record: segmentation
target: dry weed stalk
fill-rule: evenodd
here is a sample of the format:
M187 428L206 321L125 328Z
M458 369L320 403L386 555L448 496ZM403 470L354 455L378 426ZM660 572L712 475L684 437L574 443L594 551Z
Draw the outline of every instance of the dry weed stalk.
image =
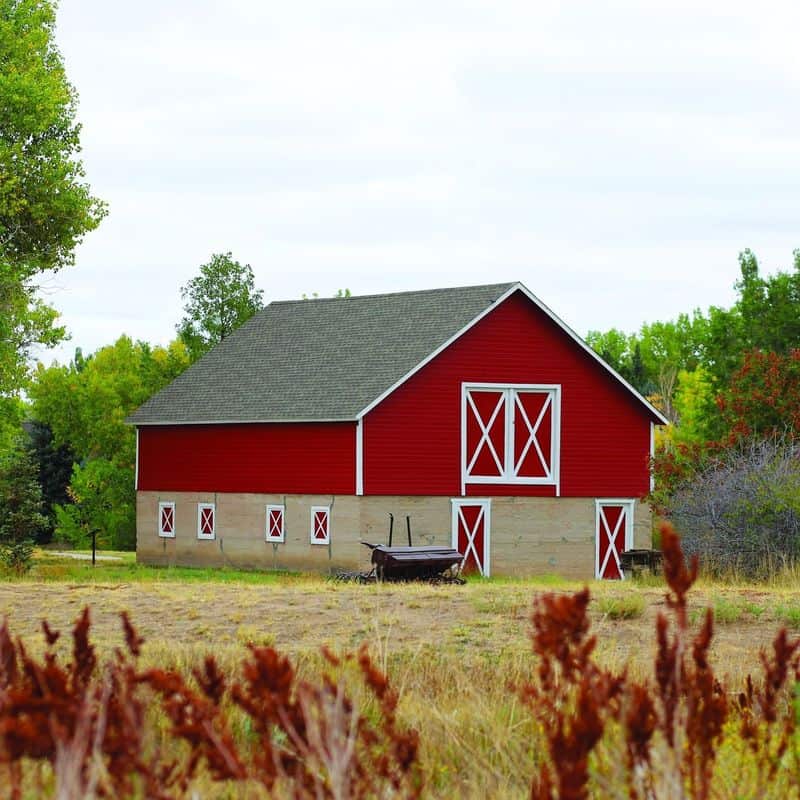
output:
M708 656L713 636L713 614L709 608L698 632L691 638L686 597L697 576L697 560L687 566L678 535L667 522L661 525L664 573L669 590L666 599L671 618L659 613L656 624L655 682L635 682L623 672L615 674L597 665L593 656L596 641L589 633L589 590L562 596L547 594L535 599L532 621L532 646L539 660L537 680L520 689L544 735L547 753L532 781L532 800L584 800L590 796L594 772L590 763L612 722L623 732L625 753L623 774L617 765L612 766L613 784L602 787L606 796L669 800L685 798L704 800L711 797L715 760L731 711L728 694L715 675ZM764 787L773 777L795 736L796 717L786 692L790 679L798 680L800 641L789 642L785 629L776 637L771 658L762 653L763 680L757 688L749 676L746 691L740 695L737 708L741 715L739 731L753 753Z
M417 762L418 740L416 732L401 729L396 718L397 696L364 649L345 660L355 663L376 706L373 724L355 708L343 681L326 674L319 685L297 680L292 664L271 647L250 647L250 658L243 664L243 679L231 687L213 657L206 657L202 669L193 669L191 682L175 670L137 670L142 641L125 613L122 618L126 646L100 667L89 639L90 619L86 608L74 627L72 661L62 666L53 649L60 635L43 622L46 649L42 662L30 655L20 639L12 640L6 621L0 628L0 765L6 768L10 796L16 800L23 796L23 762L49 762L53 776L53 796L59 800L141 796L157 800L183 796L200 770L213 781L240 783L254 780L271 792L278 784L294 798L313 798L420 797L422 781ZM170 723L172 736L188 745L185 757L166 758L147 736L149 719L145 711L154 694ZM231 701L248 715L256 740L245 750L235 742L229 724ZM329 664L336 668L344 663L326 651Z

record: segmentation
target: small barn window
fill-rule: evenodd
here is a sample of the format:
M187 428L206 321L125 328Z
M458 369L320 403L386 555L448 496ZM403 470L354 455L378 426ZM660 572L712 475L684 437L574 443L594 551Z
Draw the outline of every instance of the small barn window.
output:
M560 423L560 386L523 384L506 385L494 384L463 385L462 406L462 477L465 484L517 483L558 485Z
M316 544L325 545L330 543L330 507L315 506L311 508L311 517L310 538L311 544Z
M171 538L175 537L175 502L159 502L158 507L158 516L159 520L158 535L162 537Z
M198 503L198 522L197 535L198 539L215 539L215 504L211 503Z
M266 530L265 537L267 542L285 542L284 517L284 505L266 505Z

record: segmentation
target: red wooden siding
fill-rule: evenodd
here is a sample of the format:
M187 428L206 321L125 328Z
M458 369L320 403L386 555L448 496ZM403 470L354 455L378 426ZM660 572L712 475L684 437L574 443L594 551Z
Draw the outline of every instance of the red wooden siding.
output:
M561 384L561 435L560 476L561 496L640 497L649 490L650 414L629 392L519 291L510 297L367 414L364 419L364 494L459 495L461 490L461 382ZM554 485L467 485L467 494L474 496L503 495L555 496Z
M239 424L164 426L142 426L139 431L139 490L164 492L173 491L236 492L303 494L355 494L355 423Z

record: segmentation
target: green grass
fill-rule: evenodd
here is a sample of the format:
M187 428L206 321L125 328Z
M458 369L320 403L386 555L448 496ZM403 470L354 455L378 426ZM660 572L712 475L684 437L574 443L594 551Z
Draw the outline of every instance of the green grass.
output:
M603 596L598 598L595 602L596 607L599 612L611 619L634 619L639 617L644 613L645 607L645 601L642 595L637 593L633 593L620 596Z
M201 568L170 566L150 566L136 563L134 552L101 551L98 555L112 555L121 559L120 561L99 561L93 566L90 560L78 560L66 556L54 555L49 551L37 551L32 569L25 576L3 575L3 580L26 582L114 583L149 582L182 583L203 582L263 584L291 581L318 580L318 576L307 576L299 573L245 570L228 567L211 567ZM84 554L91 551L73 551Z
M776 617L782 622L791 628L800 629L800 605L790 606L781 605L776 607L775 610Z
M744 607L737 602L733 602L723 596L716 598L713 607L715 621L720 624L729 624L737 622L742 618L744 611Z

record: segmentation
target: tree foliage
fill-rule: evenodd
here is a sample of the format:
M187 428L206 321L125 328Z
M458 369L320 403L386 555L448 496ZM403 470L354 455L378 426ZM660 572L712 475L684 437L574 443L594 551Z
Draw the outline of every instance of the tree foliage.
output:
M722 419L720 407L708 401L709 390L715 397L726 391L745 363L745 354L754 350L785 356L800 347L800 250L795 251L793 270L765 277L760 274L757 259L751 250L743 250L739 257L739 278L734 285L737 293L736 302L729 309L713 306L704 313L699 309L681 314L676 319L643 324L638 333L628 334L613 328L606 332L592 331L586 337L590 346L639 391L653 401L673 423L683 423L679 406L686 412L687 392L690 386L703 390L702 411L704 419L693 418L694 433L687 438L695 440L702 430L714 436L724 436L727 420Z
M46 520L42 513L42 499L36 466L27 449L20 444L0 457L0 560L7 567L19 573L24 572L30 567L35 539L46 524Z
M73 263L75 247L87 232L95 228L107 212L103 203L91 195L80 158L80 127L75 121L77 94L66 78L62 58L54 43L55 3L50 0L0 0L0 395L16 392L25 376L29 348L36 343L52 346L66 335L63 327L57 325L57 313L36 297L38 275Z
M745 437L763 437L778 434L786 431L800 438L800 349L794 349L785 354L752 350L745 353L742 365L733 375L728 386L720 395L718 403L727 427L735 435Z
M57 505L63 505L70 502L68 491L74 460L74 454L68 445L56 445L53 440L53 435L49 425L34 421L26 425L28 436L27 445L38 471L38 480L41 488L43 505L43 513L48 523L42 530L38 542L50 542L56 523L55 510Z
M101 541L120 549L132 546L135 540L135 430L125 423L125 418L153 394L179 375L190 363L183 343L174 342L167 348L155 347L123 337L85 358L79 350L72 364L65 366L39 367L29 390L34 418L52 429L54 445L70 447L77 462L72 470L69 493L73 505L56 505L58 533L73 541L84 541L92 527L101 530Z
M200 267L200 273L181 288L181 295L184 301L184 316L176 328L180 339L185 345L193 362L229 335L263 307L263 291L255 289L254 276L250 265L242 265L233 259L231 252L212 255L211 260Z

